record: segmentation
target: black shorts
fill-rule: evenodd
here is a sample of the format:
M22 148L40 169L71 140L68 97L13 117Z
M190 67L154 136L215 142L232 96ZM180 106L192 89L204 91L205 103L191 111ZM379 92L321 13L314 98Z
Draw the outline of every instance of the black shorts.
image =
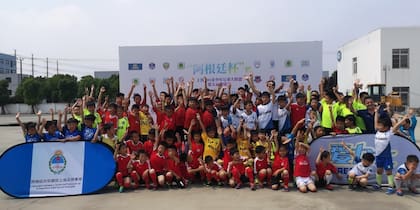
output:
M148 135L141 135L140 138L141 142L143 143L147 141L148 139Z
M165 176L167 172L165 171L161 171L163 172L156 172L156 176Z
M315 182L315 185L318 187L325 187L327 184L325 179L321 178L319 180Z

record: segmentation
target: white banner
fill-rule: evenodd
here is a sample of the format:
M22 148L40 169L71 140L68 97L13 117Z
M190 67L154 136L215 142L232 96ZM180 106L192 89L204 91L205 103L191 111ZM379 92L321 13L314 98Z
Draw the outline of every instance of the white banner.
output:
M60 194L66 195L77 194L81 194L83 186L84 161L85 143L83 142L73 142L71 143L45 144L34 144L33 147L32 166L30 190L30 197L37 196L35 197L46 196L56 196Z
M218 84L225 86L232 83L232 93L239 87L247 83L242 77L252 72L254 75L255 83L260 90L265 90L265 82L268 80L275 80L277 84L284 82L287 89L289 79L293 78L301 84L309 85L317 89L322 73L322 42L318 41L308 42L270 43L239 44L199 45L181 46L155 46L119 47L120 75L120 90L124 93L128 92L132 83L146 84L150 87L149 80L155 80L158 91L167 91L165 80L171 77L174 77L175 82L186 82L194 78L196 88L202 88L204 75L208 78L208 85L210 89L215 89ZM134 91L142 94L141 86Z

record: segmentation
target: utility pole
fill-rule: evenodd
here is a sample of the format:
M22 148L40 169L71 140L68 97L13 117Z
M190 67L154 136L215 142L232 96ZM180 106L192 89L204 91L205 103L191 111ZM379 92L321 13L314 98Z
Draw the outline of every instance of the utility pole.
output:
M46 76L48 79L48 72L49 74L48 69L48 62L49 64L48 60L48 56L46 59Z
M34 77L34 60L33 53L31 57L32 71L32 77Z
M58 76L59 73L58 60L57 58L56 63L56 70L58 72L56 72Z
M20 64L20 80L19 85L21 83L23 79L22 70L22 64L23 58L21 57L19 58Z

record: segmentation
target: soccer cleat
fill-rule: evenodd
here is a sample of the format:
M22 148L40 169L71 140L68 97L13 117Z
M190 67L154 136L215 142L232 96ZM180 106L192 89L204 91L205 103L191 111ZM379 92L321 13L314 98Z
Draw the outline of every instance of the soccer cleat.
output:
M241 184L239 182L235 187L236 189L240 189L241 188Z
M204 184L209 187L210 186L213 184L209 181L208 181Z
M388 195L390 195L394 193L395 191L395 189L391 187L388 187L386 193Z
M403 196L403 191L400 189L396 191L396 194L399 196Z
M218 182L218 186L224 186L223 182Z
M325 187L325 189L332 191L334 189L332 185L331 184L327 184Z
M120 186L118 191L120 192L118 193L122 193L124 191L124 187L122 186Z

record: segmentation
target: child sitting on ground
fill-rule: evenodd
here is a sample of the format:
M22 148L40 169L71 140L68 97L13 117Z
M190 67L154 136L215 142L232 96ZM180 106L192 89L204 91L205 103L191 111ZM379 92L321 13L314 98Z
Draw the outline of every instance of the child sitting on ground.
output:
M405 163L401 165L397 168L397 172L394 179L396 187L396 194L399 196L403 196L402 185L404 183L406 183L409 190L411 192L415 194L419 194L419 193L416 189L416 183L420 178L420 174L416 174L416 172L419 162L419 158L415 155L408 155Z
M355 185L359 185L362 187L366 187L368 183L368 180L369 176L373 174L374 172L372 168L372 165L375 159L374 155L371 153L366 153L362 155L362 161L356 164L348 173L349 190L350 189L354 189Z

